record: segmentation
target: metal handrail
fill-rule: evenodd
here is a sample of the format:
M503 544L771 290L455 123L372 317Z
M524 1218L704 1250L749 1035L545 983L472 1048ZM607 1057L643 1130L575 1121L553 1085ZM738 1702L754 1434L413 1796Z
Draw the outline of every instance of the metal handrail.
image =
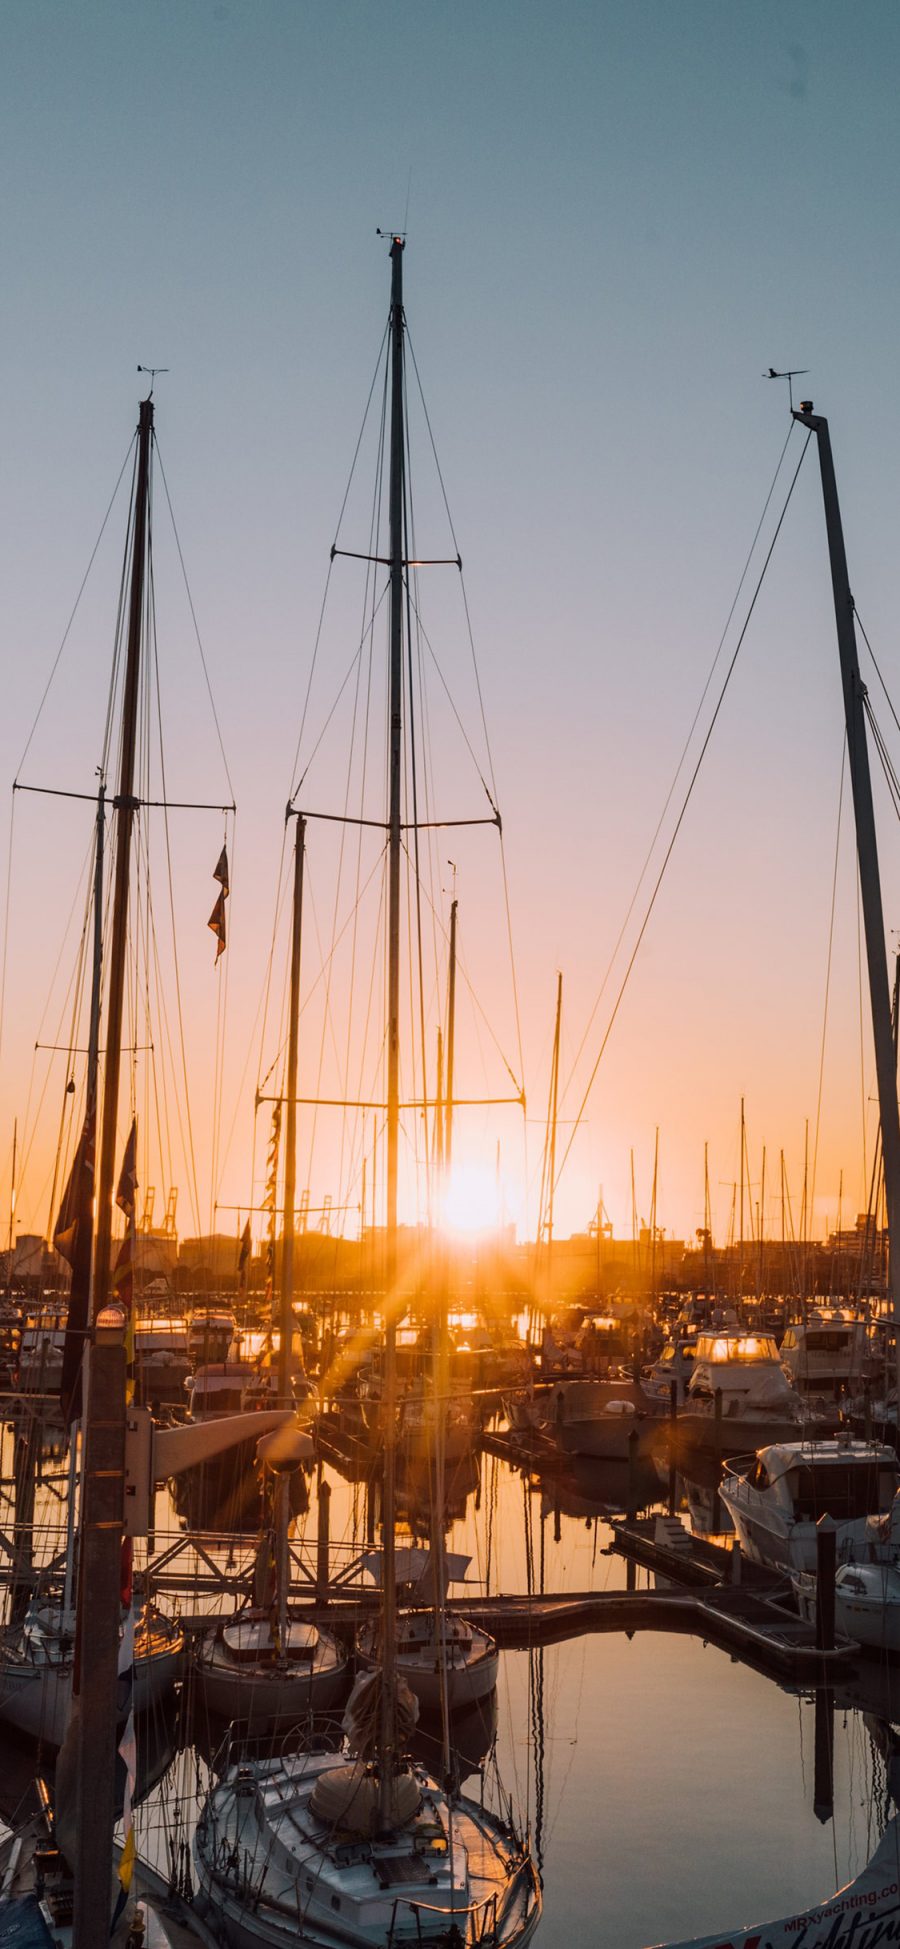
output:
M466 1922L465 1936L461 1935L461 1941L478 1945L486 1943L496 1936L498 1896L495 1892L482 1901L465 1906L448 1909L443 1905L414 1900L408 1897L394 1897L388 1936L387 1949L394 1949L398 1910L409 1909L415 1919L417 1942L423 1941L421 1917L424 1913L442 1917L452 1927L459 1927L461 1920ZM478 1917L484 1918L478 1925Z

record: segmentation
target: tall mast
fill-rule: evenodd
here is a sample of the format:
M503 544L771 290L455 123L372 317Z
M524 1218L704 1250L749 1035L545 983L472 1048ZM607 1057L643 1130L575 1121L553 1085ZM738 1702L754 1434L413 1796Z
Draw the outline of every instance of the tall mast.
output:
M290 1405L294 1317L293 1312L296 1182L296 1148L299 1001L305 820L298 812L296 819L292 913L288 1048L286 1086L284 1201L282 1240L278 1373L278 1404L283 1407ZM289 1471L278 1470L275 1485L275 1539L279 1658L286 1661L288 1642L289 1551Z
M110 1293L111 1234L127 940L131 842L137 803L134 790L148 527L153 405L149 398L140 407L119 785L116 801L114 902L111 940L102 1125L97 1192L93 1289L83 1441L83 1476L79 1611L80 1676L74 1938L77 1949L93 1949L108 1938L115 1806L115 1706L119 1635L121 1551L124 1519L125 1357L121 1334L105 1339L101 1321ZM82 1628L88 1600L90 1604L90 1630Z
M765 1246L764 1242L765 1222L766 1147L763 1143L762 1154L760 1196L757 1228L758 1244L757 1300L763 1296L764 1275L764 1262Z
M454 897L451 904L450 921L446 1066L446 1079L444 1125L444 1155L446 1176L449 1177L452 1161L452 1136L455 1040L455 1010L458 900Z
M434 1134L434 1155L435 1173L440 1187L443 1180L444 1154L444 1094L443 1071L444 1060L443 1047L443 1035L440 1025L437 1029L437 1071Z
M88 1110L96 1105L99 1069L99 1050L101 1007L102 973L103 889L105 822L105 784L101 783L98 793L95 848L93 905L93 949L89 1025L86 1093Z
M296 1187L296 1149L299 1003L304 854L306 822L302 814L297 814L295 841L290 976L289 1025L286 1090L284 1199L278 1381L279 1405L289 1405L291 1385L291 1355L293 1336L293 1295Z
M865 691L860 674L852 598L827 419L803 405L792 416L817 436L846 720L847 744L853 795L860 883L863 909L880 1114L889 1251L886 1288L897 1330L898 1318L892 1254L900 1233L900 1115L898 1111L895 1050L892 1032L882 900L864 708ZM900 1330L896 1333L900 1363Z
M7 1291L10 1295L12 1291L13 1249L13 1241L15 1209L17 1153L17 1117L14 1121L12 1152L9 1213L8 1242Z
M704 1140L704 1282L707 1294L709 1290L709 1263L711 1240L711 1220L708 1157L708 1140Z
M738 1269L738 1312L742 1315L743 1283L744 1219L744 1170L745 1148L745 1100L742 1095L740 1107L740 1162L739 1166L740 1188L739 1258Z
M556 1174L557 1127L558 1113L558 1086L563 979L561 970L558 977L557 1000L551 1074L551 1083L549 1113L549 1147L547 1230L548 1264L548 1287L551 1279L550 1256L552 1250L554 1217L554 1194Z
M386 1241L387 1248L383 1406L383 1525L382 1690L380 1812L383 1827L390 1824L396 1740L396 1600L395 1567L396 1324L399 1112L399 1051L402 722L404 434L403 391L404 327L402 285L403 239L395 235L391 245L392 280L390 324L391 368L391 407L389 509L390 580L388 908L388 1039Z
M659 1129L657 1125L655 1133L654 1162L652 1190L651 1213L651 1295L655 1301L656 1292L656 1264L657 1218L658 1168L659 1150Z

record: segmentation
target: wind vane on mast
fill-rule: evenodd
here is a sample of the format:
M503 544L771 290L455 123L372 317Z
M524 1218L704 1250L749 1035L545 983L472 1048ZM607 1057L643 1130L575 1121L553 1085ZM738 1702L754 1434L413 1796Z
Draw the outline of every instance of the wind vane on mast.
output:
M168 373L170 368L161 368L147 367L139 363L137 366L137 372L146 374L150 377L151 383L148 398L152 397L155 379L158 374Z
M762 376L769 379L787 379L789 387L789 401L790 411L793 412L792 380L796 376L807 376L809 369L793 369L778 371L770 367Z

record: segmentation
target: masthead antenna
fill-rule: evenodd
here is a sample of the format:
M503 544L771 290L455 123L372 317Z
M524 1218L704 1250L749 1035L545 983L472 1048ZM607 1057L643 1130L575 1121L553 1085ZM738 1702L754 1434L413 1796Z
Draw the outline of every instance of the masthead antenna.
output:
M770 367L762 376L771 380L786 379L789 386L789 401L790 411L793 412L792 380L796 376L807 376L809 369L793 369L778 371Z
M138 373L143 373L149 376L150 380L150 389L148 398L152 397L155 379L158 374L168 373L170 368L161 368L147 367L139 363L137 366Z

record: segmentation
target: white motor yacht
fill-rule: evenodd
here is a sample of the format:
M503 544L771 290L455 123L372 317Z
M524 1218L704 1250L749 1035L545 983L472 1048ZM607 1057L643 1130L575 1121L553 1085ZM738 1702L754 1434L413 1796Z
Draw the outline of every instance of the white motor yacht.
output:
M697 1338L695 1332L689 1335L679 1335L666 1343L657 1359L642 1378L642 1388L649 1399L669 1409L671 1402L671 1389L674 1382L676 1389L676 1404L683 1405L696 1362L697 1354Z
M676 1426L679 1448L719 1448L723 1453L734 1455L799 1435L806 1424L806 1408L786 1376L774 1338L766 1333L731 1329L698 1334L694 1366Z
M876 1442L831 1440L777 1442L761 1447L757 1454L727 1468L718 1494L732 1519L743 1553L756 1563L794 1571L816 1570L816 1526L823 1515L828 1514L837 1526L838 1561L864 1558L871 1535L869 1519L890 1512L900 1476L895 1451Z
M833 1392L840 1388L858 1388L876 1381L883 1373L883 1360L865 1322L850 1314L838 1311L812 1313L806 1321L787 1326L780 1350L782 1362L795 1386L803 1390Z

